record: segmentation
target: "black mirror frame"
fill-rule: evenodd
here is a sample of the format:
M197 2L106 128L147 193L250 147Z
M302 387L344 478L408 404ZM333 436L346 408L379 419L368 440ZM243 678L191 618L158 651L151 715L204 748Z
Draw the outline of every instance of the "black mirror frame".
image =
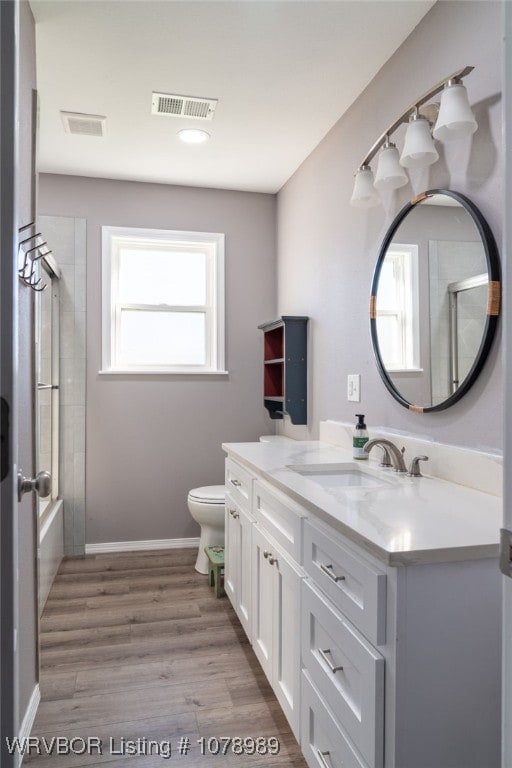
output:
M476 206L466 197L460 193L444 189L434 189L420 194L414 198L400 210L388 230L381 246L372 281L370 304L370 330L373 349L380 375L385 385L394 398L403 406L412 412L421 413L439 412L453 405L464 396L474 383L481 371L487 358L492 345L500 313L501 293L501 276L499 254L495 240L488 224ZM415 405L407 401L400 393L390 378L381 358L377 335L376 310L377 291L382 265L388 248L396 231L403 220L413 208L423 200L437 194L447 195L460 203L471 216L480 234L485 250L489 278L486 322L482 339L477 356L467 376L455 392L439 404L428 406Z

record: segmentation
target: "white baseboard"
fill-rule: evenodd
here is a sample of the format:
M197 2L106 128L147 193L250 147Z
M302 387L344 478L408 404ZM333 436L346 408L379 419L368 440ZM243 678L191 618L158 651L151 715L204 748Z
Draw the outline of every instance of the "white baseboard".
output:
M41 696L39 684L36 684L34 688L25 712L19 731L19 742L20 744L24 743L24 740L30 736L37 711L40 702ZM21 766L23 755L18 752L16 754L16 761L18 766Z
M112 542L85 544L85 554L93 554L134 551L145 551L162 549L189 548L198 547L199 543L199 538L183 538L179 539L140 540L134 541Z

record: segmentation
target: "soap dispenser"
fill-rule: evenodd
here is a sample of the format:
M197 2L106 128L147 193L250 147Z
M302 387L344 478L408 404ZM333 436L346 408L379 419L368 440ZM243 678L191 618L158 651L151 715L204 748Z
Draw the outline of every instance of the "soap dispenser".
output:
M355 429L353 439L353 458L358 459L368 459L368 454L364 451L364 447L368 441L369 437L365 422L364 421L365 416L362 414L356 414L359 422L355 425Z

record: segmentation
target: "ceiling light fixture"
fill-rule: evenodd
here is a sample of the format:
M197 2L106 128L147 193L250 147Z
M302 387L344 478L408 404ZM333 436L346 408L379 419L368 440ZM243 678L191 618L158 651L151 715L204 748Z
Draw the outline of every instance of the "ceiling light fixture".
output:
M396 121L385 130L373 145L359 166L355 174L354 188L350 202L354 207L372 207L379 204L380 199L375 190L393 190L405 185L409 179L402 167L411 168L425 167L435 162L439 156L434 144L431 131L434 121L433 138L443 141L470 136L478 127L468 101L466 89L460 80L471 73L473 66L467 66L446 78L433 87L405 110ZM403 150L399 160L397 146L390 141L390 137L403 123L408 123ZM377 171L374 181L370 163L379 152ZM442 93L440 106L434 103L427 104L438 93Z
M181 141L191 144L200 144L205 142L210 138L210 134L203 130L194 128L181 129L183 130L178 131L178 135Z

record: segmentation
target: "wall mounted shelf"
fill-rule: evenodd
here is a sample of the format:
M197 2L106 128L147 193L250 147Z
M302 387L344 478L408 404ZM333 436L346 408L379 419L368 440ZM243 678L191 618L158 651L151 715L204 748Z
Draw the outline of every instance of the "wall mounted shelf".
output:
M282 419L285 414L290 416L292 423L298 425L307 424L307 330L308 316L282 316L278 319L258 326L263 331L264 337L264 405L272 419Z

